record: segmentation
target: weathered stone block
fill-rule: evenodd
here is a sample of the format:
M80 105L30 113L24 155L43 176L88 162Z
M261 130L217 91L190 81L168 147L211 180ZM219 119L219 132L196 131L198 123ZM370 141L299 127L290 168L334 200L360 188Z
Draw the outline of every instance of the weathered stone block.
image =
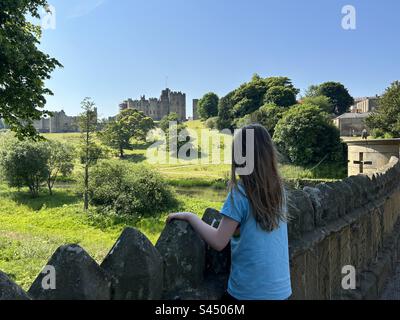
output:
M166 225L160 236L159 240L157 241L156 248L162 256L164 267L164 293L166 297L175 296L180 290L196 289L201 283L203 279L205 268L205 246L202 240L187 222L179 221L172 221Z
M337 196L335 190L325 183L321 183L316 186L316 188L320 190L321 194L322 214L322 219L324 222L328 222L338 218L339 214L338 201Z
M210 246L206 245L206 272L214 274L229 274L230 270L231 256L231 248L229 243L223 251L219 252L211 248ZM213 227L218 228L220 222L222 218L222 216L217 210L209 208L205 212L202 218L202 220Z
M30 298L26 292L19 286L15 283L4 273L0 271L0 301L7 300L30 300Z
M332 233L329 237L329 271L330 273L329 277L330 281L330 299L337 299L340 297L341 281L341 269L342 271L340 252L340 233Z
M305 277L305 295L307 300L313 300L320 299L319 295L318 286L318 281L319 277L318 270L318 253L316 249L312 248L306 251L305 254L306 265L305 272L306 272Z
M361 292L363 299L368 300L374 300L378 298L377 281L376 277L372 272L368 271L364 271L359 274L360 282L360 284L358 288Z
M329 259L330 255L329 238L327 237L322 240L322 241L318 243L317 248L318 258L318 290L320 299L327 300L330 298L330 266Z
M314 211L314 217L315 225L316 227L320 227L325 225L325 223L322 219L323 211L322 202L321 204L322 199L322 195L320 190L316 188L310 187L304 187L303 191L307 193L311 201Z
M66 245L57 249L46 265L54 267L55 285L55 289L44 289L42 283L46 283L46 277L52 273L41 273L36 279L29 290L29 294L35 299L42 300L107 300L111 299L111 286L112 278L102 269L98 265L79 245Z
M305 277L306 271L306 263L305 254L301 253L301 254L296 255L291 258L291 267L290 267L292 287L292 294L291 299L298 300L306 300L306 281Z
M315 227L314 209L311 200L306 192L299 190L291 190L288 194L288 199L287 206L288 204L289 224L288 226L289 230L289 237L292 239L299 239L302 234L312 231Z
M114 277L113 288L113 300L149 300L160 299L162 295L163 285L163 265L161 256L146 236L137 230L132 228L126 228L100 266Z

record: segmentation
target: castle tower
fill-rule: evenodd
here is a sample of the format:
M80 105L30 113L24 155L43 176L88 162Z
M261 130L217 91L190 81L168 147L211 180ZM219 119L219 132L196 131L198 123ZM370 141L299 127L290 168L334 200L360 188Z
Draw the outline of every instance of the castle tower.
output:
M186 94L185 94L181 92L171 92L170 95L170 113L173 112L177 113L179 117L179 119L183 121L186 120Z
M199 118L199 116L197 112L198 105L199 99L193 99L192 109L193 113L193 120L198 120Z

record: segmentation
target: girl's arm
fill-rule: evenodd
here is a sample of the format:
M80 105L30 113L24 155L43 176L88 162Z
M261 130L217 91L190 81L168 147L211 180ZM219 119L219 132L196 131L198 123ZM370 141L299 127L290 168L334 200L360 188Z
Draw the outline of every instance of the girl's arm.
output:
M219 225L218 229L214 228L203 221L196 215L192 213L182 212L184 213L174 213L169 215L167 219L167 223L174 219L186 221L190 224L193 228L202 238L206 242L214 249L218 251L222 251L226 247L237 228L239 224L238 222L234 220L224 216L221 221Z

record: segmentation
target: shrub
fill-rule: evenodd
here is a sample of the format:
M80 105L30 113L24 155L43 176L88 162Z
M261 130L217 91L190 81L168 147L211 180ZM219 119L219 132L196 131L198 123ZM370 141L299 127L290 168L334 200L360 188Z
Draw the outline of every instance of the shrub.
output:
M217 127L218 117L213 117L206 120L205 125L207 128L212 129L217 129Z
M275 128L275 132L273 138L280 151L289 158L291 162L301 165L307 165L325 161L338 161L342 160L342 149L339 130L334 126L326 113L322 112L319 107L310 105L300 105L292 108L284 114L283 118L279 121Z
M366 119L366 123L369 128L373 130L373 135L381 137L400 137L400 117L398 116L400 111L400 81L394 81L391 85L384 93L379 100L379 107Z
M68 144L52 141L38 141L38 142L26 140L22 141L16 139L13 134L3 134L0 143L0 167L3 177L8 183L10 187L18 187L16 188L28 187L32 196L38 196L40 187L46 183L50 194L51 194L55 183L60 176L66 177L72 173L74 167L73 164L74 159L73 150Z
M172 192L162 177L156 172L142 165L131 165L124 163L118 163L114 161L102 161L91 170L91 179L89 187L90 201L92 205L98 206L107 211L111 210L120 215L144 216L159 213L176 205L176 201Z
M34 197L38 196L40 187L47 179L50 173L47 164L49 157L48 151L44 144L27 141L22 141L16 140L7 142L8 148L0 150L0 163L2 174L10 187L22 188L23 187L28 187L31 194Z

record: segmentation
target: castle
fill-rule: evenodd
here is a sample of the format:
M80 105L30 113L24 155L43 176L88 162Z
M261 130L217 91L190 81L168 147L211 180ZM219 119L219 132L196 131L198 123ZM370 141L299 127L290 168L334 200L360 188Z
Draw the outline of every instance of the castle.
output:
M167 88L162 91L159 99L155 98L146 99L144 95L138 100L134 100L130 99L126 100L119 105L120 111L127 109L136 109L143 112L147 116L151 117L153 120L158 121L162 119L165 116L173 112L178 114L180 120L182 121L186 120L186 94L181 92L174 92Z
M51 117L43 117L39 120L35 120L33 124L37 131L43 133L56 133L75 132L79 132L79 116L69 116L62 110L58 112L52 112ZM95 112L97 116L97 110L95 107Z

